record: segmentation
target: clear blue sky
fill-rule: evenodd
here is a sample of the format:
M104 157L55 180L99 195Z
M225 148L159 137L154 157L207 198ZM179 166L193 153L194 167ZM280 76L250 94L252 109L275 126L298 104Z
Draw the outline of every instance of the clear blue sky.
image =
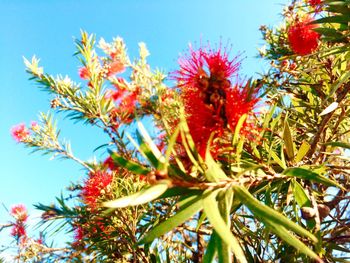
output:
M0 99L0 140L1 144L0 157L0 202L9 208L12 204L23 203L33 212L32 204L38 202L49 203L55 199L69 182L80 178L84 175L79 166L70 161L49 160L48 156L42 156L38 153L30 154L30 150L15 143L8 132L12 125L22 122L29 123L37 118L39 111L46 112L49 108L50 96L37 88L33 82L29 81L24 69L22 55L30 59L34 54L41 59L41 64L47 73L69 75L72 79L79 80L77 75L78 61L73 55L74 49L73 37L79 37L81 28L111 42L113 36L121 36L125 40L132 58L138 49L137 42L146 42L151 54L149 61L151 65L169 71L176 70L178 54L185 51L189 42L209 41L213 43L229 40L233 45L232 54L243 52L244 60L241 71L242 75L250 76L256 72L261 72L265 66L262 61L254 58L262 41L258 29L261 24L273 25L280 21L280 13L286 0L171 0L106 0L102 1L92 0L0 0ZM100 131L92 128L84 127L80 124L73 125L67 120L62 120L58 123L62 131L62 136L70 140L74 151L79 158L88 159L93 157L93 149L108 138ZM0 206L0 223L5 222L9 219L5 210ZM7 243L7 233L0 234L0 246Z

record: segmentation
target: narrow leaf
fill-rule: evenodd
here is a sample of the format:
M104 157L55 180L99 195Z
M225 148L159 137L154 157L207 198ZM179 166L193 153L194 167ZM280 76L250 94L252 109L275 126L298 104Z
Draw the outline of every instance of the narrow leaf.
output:
M318 260L318 262L322 262L322 260L318 257L316 253L314 252L301 241L295 237L295 236L290 233L282 226L278 224L271 220L264 220L265 224L269 226L272 232L273 232L283 240L287 243L294 247L302 253L303 253L314 259Z
M140 131L136 131L136 135L139 143L139 150L148 160L156 169L161 170L163 169L163 162L159 159L157 157L152 151L150 147L147 143L145 143L144 139L139 132Z
M183 223L194 215L200 210L201 210L203 206L202 202L202 198L203 197L199 196L190 202L192 203L183 209L181 209L172 217L161 223L154 228L146 234L146 236L139 241L139 244L146 244L152 242L154 239L159 237L165 234L173 229Z
M312 205L310 200L302 187L296 180L292 180L292 183L291 183L293 190L293 194L296 201L300 208L301 207L309 207Z
M284 216L273 209L265 205L260 202L249 193L244 187L238 186L233 186L235 196L240 199L241 202L245 205L257 216L263 220L267 219L283 226L297 233L302 236L309 237L314 243L318 242L317 238L312 234L305 229Z
M305 141L303 141L297 153L294 161L297 163L301 161L305 155L306 155L310 148L311 147L309 143Z
M116 164L127 169L135 174L139 174L146 175L150 172L150 170L137 163L126 159L113 152L109 151L111 157Z
M343 187L338 184L338 183L328 178L318 174L315 172L302 168L288 168L282 173L285 175L300 178L316 182L321 183L328 186L335 186L341 188Z
M207 247L204 255L202 261L202 263L211 263L214 261L215 255L217 252L217 243L218 237L215 231L214 230L207 245Z
M339 142L330 142L323 144L326 145L335 147L339 147L343 148L350 149L350 145L349 143Z
M322 116L327 114L335 110L335 108L336 110L338 106L338 102L334 102L332 103L319 114L319 116Z
M226 179L227 177L223 170L220 167L212 157L209 151L207 151L206 156L206 160L207 170L205 171L205 175L209 182L217 182L221 180L222 179Z
M105 202L104 205L105 207L116 208L121 208L131 206L139 205L147 203L155 199L164 193L168 188L168 182L163 182L165 183L160 183L149 187L149 188L144 189L132 195L124 197L111 201Z
M294 157L294 146L291 131L287 120L286 119L284 126L283 137L286 149L286 152L289 159L292 160Z
M349 22L350 18L350 17L349 17L345 15L336 15L338 16L333 16L325 17L318 19L312 22L312 24L330 23L332 23L347 24Z
M141 134L145 143L147 144L154 155L157 159L164 162L164 158L158 148L153 141L149 135L147 131L143 125L139 120L138 123L138 127Z
M228 225L227 225L222 217L218 208L218 204L216 198L218 191L215 191L210 193L207 197L203 198L203 205L204 211L208 217L209 221L212 225L217 233L224 242L229 245L236 257L239 262L247 262L243 251L239 242L233 235Z
M285 163L285 162L282 161L272 149L270 152L270 154L272 158L278 165L284 169L288 168L287 167Z

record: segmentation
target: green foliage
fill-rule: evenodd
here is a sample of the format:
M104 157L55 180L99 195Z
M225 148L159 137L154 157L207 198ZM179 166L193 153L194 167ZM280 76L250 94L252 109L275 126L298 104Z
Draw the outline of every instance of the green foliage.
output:
M43 213L43 224L55 231L65 230L78 236L60 254L61 258L71 262L87 262L88 258L93 258L94 262L324 262L344 262L342 255L349 253L349 165L350 131L349 33L349 2L325 0L321 7L325 10L315 22L322 39L317 51L306 56L296 56L288 44L288 27L295 21L314 11L313 7L295 1L284 11L285 23L277 29L261 28L266 45L259 53L272 64L269 71L258 80L249 79L243 87L249 101L254 98L256 90L260 91L262 108L255 115L240 114L235 126L211 132L204 153L198 147L180 89L169 88L163 83L165 74L151 69L147 63L148 51L144 43L139 43L139 57L131 62L122 39L117 37L110 44L101 38L98 45L105 56L100 56L95 49L95 36L82 32L81 40L76 41L77 57L83 66L81 76L87 83L86 87L61 77L55 78L43 71L35 57L31 61L25 60L28 73L41 87L53 94L52 108L64 113L69 117L99 127L108 137L108 142L104 145L110 158L102 162L84 162L74 156L69 143L59 143L59 133L51 114L41 114L40 125L32 126L30 135L22 141L28 147L81 163L89 177L71 187L74 196L57 198L56 205L36 205ZM96 175L110 181L102 190L93 184ZM153 134L144 123L149 120L158 127ZM86 192L95 194L93 206L87 199ZM219 111L220 119L225 112Z

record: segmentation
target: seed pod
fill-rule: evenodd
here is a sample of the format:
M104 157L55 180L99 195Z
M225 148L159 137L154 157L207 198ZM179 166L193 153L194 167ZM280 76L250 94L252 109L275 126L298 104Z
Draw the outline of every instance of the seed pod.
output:
M324 218L328 216L330 212L330 208L324 204L318 204L318 206L317 206L320 217L320 218Z
M302 218L308 220L314 218L316 214L316 210L315 212L314 208L310 207L302 207L301 210Z

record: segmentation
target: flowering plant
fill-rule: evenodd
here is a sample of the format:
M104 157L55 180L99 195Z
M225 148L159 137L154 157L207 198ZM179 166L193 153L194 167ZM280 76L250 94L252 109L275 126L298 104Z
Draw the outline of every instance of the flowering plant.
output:
M267 45L260 52L262 57L272 62L270 70L259 79L242 81L239 77L240 57L232 57L227 47L202 46L198 48L191 47L186 55L179 60L179 69L168 76L176 83L173 88L167 86L165 73L152 70L147 63L148 51L144 43L139 43L139 58L131 62L122 39L118 37L108 44L103 38L98 42L99 52L95 47L95 37L84 32L76 43L77 57L81 63L78 73L85 85L77 84L67 77L56 77L46 74L34 56L31 61L25 60L27 71L40 87L53 94L51 106L56 113L66 113L70 118L98 127L109 136L109 141L100 149L105 149L107 156L104 160L86 162L73 155L69 142L61 142L52 114L41 114L40 122L33 122L29 128L22 123L11 130L14 139L31 148L78 162L85 169L86 179L69 187L71 198L58 197L55 205L37 204L37 208L42 211L42 224L47 225L54 221L61 222L65 231L74 233L74 238L62 249L52 248L42 239L38 242L31 242L25 231L26 212L22 206L13 207L11 213L16 220L12 233L20 247L19 260L62 260L72 262L258 262L266 261L297 262L339 262L339 255L350 252L348 243L349 203L348 157L344 149L349 149L349 104L348 43L344 40L349 32L346 1L323 1L293 2L284 12L285 24L275 29L260 27Z

